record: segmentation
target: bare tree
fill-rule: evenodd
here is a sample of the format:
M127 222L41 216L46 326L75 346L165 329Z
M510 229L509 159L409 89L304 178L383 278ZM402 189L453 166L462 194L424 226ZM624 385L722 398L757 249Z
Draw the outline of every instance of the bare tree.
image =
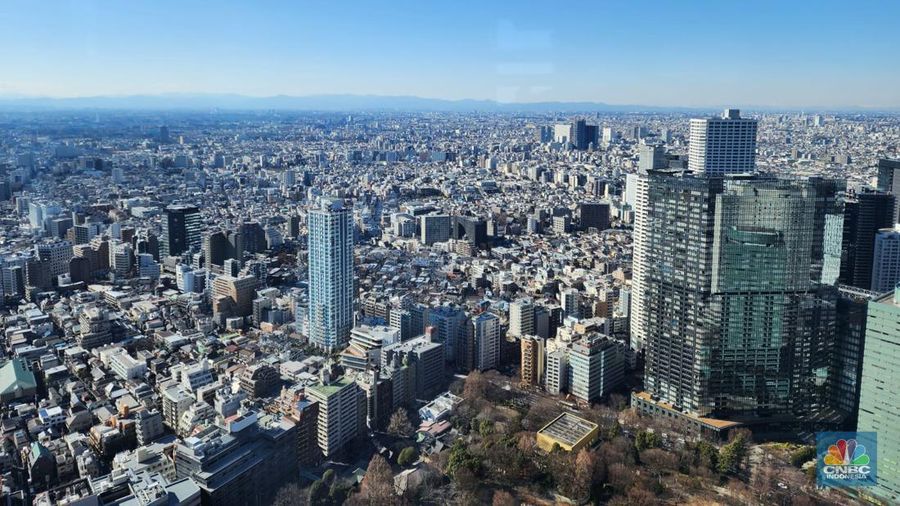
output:
M531 406L527 414L522 421L522 427L527 430L532 431L536 431L545 425L560 413L556 405L552 400L544 398L539 398Z
M607 474L607 480L611 487L618 493L624 493L634 482L634 474L633 470L624 464L620 463L614 463L608 467Z
M608 504L612 506L654 506L662 503L651 491L638 487L632 487L624 497L617 497L612 499Z
M674 454L664 450L656 448L652 448L641 452L640 456L641 462L645 464L658 474L675 471L679 468L679 458Z
M306 506L309 504L308 495L296 482L290 482L290 483L283 485L277 492L272 502L273 506Z
M400 502L399 498L395 495L394 488L393 473L387 461L380 454L375 454L370 461L363 479L360 485L360 490L357 500L364 504L381 505L396 504Z
M599 463L599 458L595 453L586 449L581 449L576 456L574 468L572 472L573 477L571 493L574 499L581 501L587 500L590 496L597 479L597 470Z
M469 400L478 400L486 398L488 387L488 380L479 370L473 370L468 375L465 381L463 392L463 397Z
M410 437L414 432L414 428L405 409L401 407L399 408L391 415L388 426L388 433L400 437Z

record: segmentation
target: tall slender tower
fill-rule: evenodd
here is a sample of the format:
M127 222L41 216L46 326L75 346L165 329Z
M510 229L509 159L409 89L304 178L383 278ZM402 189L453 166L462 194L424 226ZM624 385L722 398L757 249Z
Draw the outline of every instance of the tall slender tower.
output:
M323 200L320 208L309 211L309 333L310 343L330 351L344 346L348 341L353 321L354 284L353 271L353 233L351 211L344 207L342 200Z
M634 188L634 198L633 203L634 211L633 248L632 275L632 294L629 313L630 337L630 345L633 350L642 350L645 345L646 334L644 314L646 308L644 298L646 291L645 283L648 258L647 253L648 241L647 237L648 229L648 194L649 176L645 174L628 175Z

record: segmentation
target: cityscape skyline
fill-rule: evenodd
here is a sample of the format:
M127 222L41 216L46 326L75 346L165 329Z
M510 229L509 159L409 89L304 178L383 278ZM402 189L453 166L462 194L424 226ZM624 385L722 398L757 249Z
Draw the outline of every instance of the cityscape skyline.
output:
M535 3L511 11L508 6L468 3L451 6L404 4L385 6L272 5L268 10L227 2L214 11L192 4L115 5L99 1L68 5L10 2L0 8L0 19L7 28L0 36L0 46L8 48L0 65L0 100L28 97L80 97L178 94L235 94L257 97L321 95L325 94L424 97L448 100L494 100L502 103L587 102L674 107L710 107L857 108L889 109L900 107L900 91L881 83L896 81L900 72L888 63L900 47L888 34L896 5L875 2L850 5L834 1L814 8L765 2L751 8L707 2L655 6L654 10L607 3L580 3L565 11Z
M0 11L0 505L306 506L527 504L862 506L900 505L900 89L894 24L900 3L862 2L587 2L298 2L53 0L41 3L7 0Z

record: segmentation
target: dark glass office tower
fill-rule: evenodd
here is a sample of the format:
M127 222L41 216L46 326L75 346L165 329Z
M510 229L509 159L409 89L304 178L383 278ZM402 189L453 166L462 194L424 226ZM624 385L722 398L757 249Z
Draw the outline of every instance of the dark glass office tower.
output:
M832 399L832 406L841 414L846 417L845 426L846 430L855 430L859 400L867 321L868 305L870 301L877 299L879 294L850 287L842 287L839 292L837 307L837 341L832 361L833 373L830 377L829 394Z
M161 224L161 234L159 248L160 258L179 255L193 246L200 247L202 240L201 233L202 225L200 212L197 207L188 205L174 205L166 208Z
M829 179L785 180L761 177L724 178L687 176L654 170L649 177L646 235L649 262L645 267L644 315L647 332L645 386L653 398L667 402L677 410L697 416L731 419L751 423L762 420L790 422L820 415L827 409L826 385L835 341L836 288L822 283L826 252L825 223L841 219L840 184Z
M870 289L874 250L875 236L881 228L894 228L894 212L895 196L882 192L863 192L846 201L844 213L842 255L840 283L864 289Z
M651 394L671 404L677 409L707 415L713 408L709 393L711 351L715 338L707 322L712 270L712 249L714 238L715 196L722 191L723 179L686 177L662 172L651 172L648 183L647 231L643 233L646 239L646 259L653 259L644 266L644 293L643 297L646 359L645 386Z
M877 167L878 171L877 176L877 188L879 191L889 193L895 196L895 201L893 219L894 223L900 222L900 198L896 198L900 195L900 160L884 159L879 159Z

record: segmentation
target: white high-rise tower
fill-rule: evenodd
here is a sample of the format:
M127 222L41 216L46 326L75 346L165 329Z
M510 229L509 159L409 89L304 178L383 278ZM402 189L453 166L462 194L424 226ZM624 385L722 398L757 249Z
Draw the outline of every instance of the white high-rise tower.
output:
M739 109L726 109L720 118L690 119L689 170L698 174L719 175L742 173L750 173L755 171L755 160L757 129L757 121L753 119L741 118Z
M629 183L633 182L634 190L634 204L633 254L632 271L632 288L629 315L630 331L630 345L633 350L644 349L646 332L644 319L645 311L646 270L648 241L647 237L648 225L648 190L649 180L647 174L641 174L629 179Z
M341 200L332 200L324 199L320 207L310 211L308 216L309 232L309 337L311 343L327 350L332 350L344 346L348 341L353 321L353 303L354 297L353 242L352 216Z

